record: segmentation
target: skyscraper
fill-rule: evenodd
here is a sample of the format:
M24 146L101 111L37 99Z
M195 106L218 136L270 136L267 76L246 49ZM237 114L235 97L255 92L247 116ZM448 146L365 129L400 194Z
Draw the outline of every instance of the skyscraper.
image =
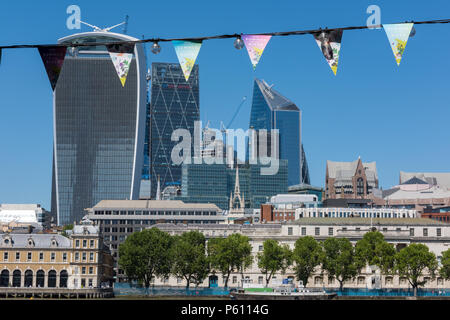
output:
M191 73L188 81L186 81L179 63L152 63L150 121L151 125L150 134L150 159L151 191L151 196L155 197L158 175L160 179L161 190L169 186L177 186L181 187L181 165L176 165L171 162L171 153L173 148L178 142L171 141L171 136L173 131L180 128L189 130L193 139L194 135L194 122L200 120L199 99L199 68L196 64ZM192 147L191 155L194 155Z
M145 121L146 111L146 67L145 56L142 45L138 43L135 47L133 57L126 82L123 88L106 47L101 45L84 47L68 51L54 94L54 140L52 198L52 212L56 213L59 226L79 220L86 214L85 210L106 199L138 199L142 169ZM61 39L58 43L101 43L119 41L136 41L137 39L124 35L102 31L75 34Z
M288 186L305 183L310 184L309 172L301 138L301 111L294 103L275 90L263 80L255 79L254 85L253 96L250 118L250 127L257 131L263 129L267 130L269 133L271 129L279 129L279 158L288 160Z

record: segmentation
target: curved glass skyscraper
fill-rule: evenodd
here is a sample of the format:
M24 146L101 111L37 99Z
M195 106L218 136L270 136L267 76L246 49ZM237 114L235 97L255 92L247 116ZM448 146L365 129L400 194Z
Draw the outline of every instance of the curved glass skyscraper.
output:
M80 47L75 51L69 49L54 93L54 146L52 196L52 212L56 213L59 226L77 221L85 214L85 210L106 199L138 199L142 169L146 106L146 64L144 51L141 44L136 44L133 57L126 82L123 88L105 45ZM76 34L60 39L58 43L101 43L119 41L134 41L139 39L115 33L97 31Z
M263 80L255 79L254 85L253 96L250 118L250 126L257 131L265 128L269 133L271 129L279 129L279 158L288 160L288 186L306 183L310 183L309 173L301 138L301 111L294 103L276 91Z

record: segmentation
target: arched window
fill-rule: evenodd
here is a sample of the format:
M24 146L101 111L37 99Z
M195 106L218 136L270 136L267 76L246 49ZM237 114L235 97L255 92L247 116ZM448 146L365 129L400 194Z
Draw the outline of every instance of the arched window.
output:
M358 178L357 181L357 195L359 196L363 196L364 194L364 183L362 178Z
M24 286L27 287L32 287L33 285L33 271L31 270L27 270L25 273Z
M1 274L0 275L0 287L8 287L9 285L9 271L7 270L2 270Z
M50 270L48 273L48 287L52 288L56 287L56 276L57 274L55 270Z
M45 272L42 270L38 270L36 274L36 287L44 287L45 285Z
M62 270L60 273L60 282L59 287L61 288L65 288L67 287L68 277L68 272L66 270Z
M21 271L19 270L15 270L13 273L13 279L12 283L13 287L21 287Z

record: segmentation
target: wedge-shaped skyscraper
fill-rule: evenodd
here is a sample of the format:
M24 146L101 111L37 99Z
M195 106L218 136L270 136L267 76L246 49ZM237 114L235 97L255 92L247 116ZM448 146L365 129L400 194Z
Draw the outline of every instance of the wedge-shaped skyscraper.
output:
M275 90L263 80L255 79L254 85L253 96L250 118L250 128L257 130L266 129L269 133L271 129L279 129L279 158L288 160L288 185L309 184L310 182L309 172L301 138L301 111L294 103Z

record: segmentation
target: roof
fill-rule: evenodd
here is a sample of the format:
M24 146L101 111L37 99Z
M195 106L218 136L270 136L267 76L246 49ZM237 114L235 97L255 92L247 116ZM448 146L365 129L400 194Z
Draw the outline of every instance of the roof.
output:
M401 185L412 184L428 184L428 183L414 176L414 177L400 184L403 184Z
M347 179L350 180L355 175L358 164L359 159L351 162L338 162L327 160L328 176L335 179L339 180L343 180ZM368 180L378 180L376 165L376 162L371 162L365 163L363 162L362 164L365 169L365 173Z
M323 191L323 188L319 187L313 186L309 184L302 183L302 184L293 185L288 187L289 192L300 191L306 190Z
M431 186L424 189L413 189L399 188L397 187L384 191L383 192L384 199L391 200L414 199L435 199L450 198L450 190L445 189L438 186ZM417 186L416 184L411 186Z
M428 183L434 185L439 185L448 189L450 189L450 172L433 173L419 172L406 172L400 171L400 184L402 184L414 177L415 177Z
M294 221L288 222L288 224L309 225L371 225L375 226L380 225L393 226L391 225L408 226L412 225L417 226L431 226L429 225L438 226L446 226L450 227L450 225L445 223L430 219L420 218L372 218L374 219L366 218L361 218L355 217L353 218L301 218Z
M180 200L102 200L93 207L93 209L147 209L190 209L209 210L222 211L215 204L203 203L185 203Z
M9 234L2 234L1 236L0 247L5 246L3 241L8 235L11 239L13 244L12 247L19 248L23 248L28 247L28 240L31 238L34 242L34 248L50 248L52 239L56 240L58 244L58 248L70 248L72 247L70 239L58 234L17 234L11 233Z
M266 102L272 111L290 110L291 111L299 111L299 109L294 102L291 101L272 88L272 86L270 86L263 80L255 79L255 82L258 86Z

